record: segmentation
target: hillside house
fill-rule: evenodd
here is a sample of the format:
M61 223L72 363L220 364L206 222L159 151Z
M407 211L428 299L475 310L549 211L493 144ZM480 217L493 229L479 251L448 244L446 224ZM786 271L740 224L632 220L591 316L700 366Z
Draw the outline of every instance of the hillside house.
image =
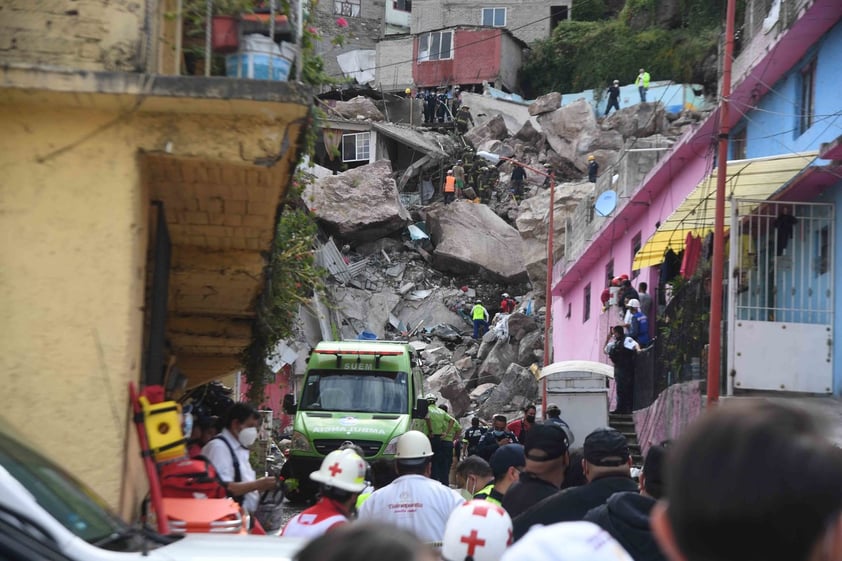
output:
M707 364L707 320L711 282L724 283L721 393L725 396L759 394L842 397L842 348L834 336L842 327L842 299L836 297L834 279L842 272L837 254L842 243L837 207L840 201L840 80L835 70L842 61L842 6L831 0L783 0L769 11L765 2L749 2L741 50L735 61L730 114L730 160L727 164L726 258L724 279L711 279L705 258L713 224L716 175L715 142L720 115L717 110L658 157L658 163L638 182L611 181L634 156L630 153L600 177L594 197L613 189L618 196L617 208L604 217L594 213L592 200L581 205L571 226L577 235L569 241L565 257L554 265L553 336L554 361L581 359L609 362L601 350L611 325L619 323L616 307L603 308L600 295L614 276L629 273L635 287L646 281L655 300L656 342L636 383L635 421L650 443L669 436L685 421L676 417L654 419L646 413L660 391L677 382L705 380ZM681 411L680 399L702 399L698 391L676 397L671 406Z

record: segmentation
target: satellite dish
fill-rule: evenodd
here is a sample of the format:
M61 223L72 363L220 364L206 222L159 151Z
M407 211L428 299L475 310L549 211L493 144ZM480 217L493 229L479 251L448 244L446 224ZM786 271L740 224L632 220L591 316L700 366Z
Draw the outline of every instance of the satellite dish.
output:
M612 190L608 190L600 194L595 203L594 206L595 211L601 216L606 217L616 208L617 200L617 194Z

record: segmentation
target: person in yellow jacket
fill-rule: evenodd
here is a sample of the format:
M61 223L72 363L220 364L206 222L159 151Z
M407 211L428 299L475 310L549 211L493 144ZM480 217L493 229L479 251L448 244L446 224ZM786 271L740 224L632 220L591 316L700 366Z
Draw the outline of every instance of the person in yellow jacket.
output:
M449 485L449 477L453 456L453 441L461 431L461 427L456 419L448 413L444 406L439 407L436 403L436 396L429 393L426 397L429 405L428 414L426 419L429 429L431 446L434 454L432 460L431 478L440 482L445 486Z
M650 81L650 74L646 72L644 68L640 68L639 73L635 81L635 85L638 87L641 103L646 102L646 94L648 90Z
M482 305L481 300L477 300L471 311L471 316L473 323L473 338L477 339L483 335L486 331L488 326L489 316L487 309Z
M456 179L452 169L447 171L447 173L443 189L444 197L444 201L445 205L449 204L455 199L456 183Z

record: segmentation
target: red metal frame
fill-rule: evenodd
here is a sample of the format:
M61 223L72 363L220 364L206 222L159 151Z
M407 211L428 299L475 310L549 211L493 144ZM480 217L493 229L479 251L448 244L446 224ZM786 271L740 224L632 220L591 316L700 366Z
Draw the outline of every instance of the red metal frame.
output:
M142 456L144 461L144 467L146 471L150 490L151 503L156 514L158 533L165 535L170 533L168 521L164 509L160 483L158 477L157 468L150 451L146 432L143 423L143 412L140 405L138 392L134 382L129 382L129 393Z

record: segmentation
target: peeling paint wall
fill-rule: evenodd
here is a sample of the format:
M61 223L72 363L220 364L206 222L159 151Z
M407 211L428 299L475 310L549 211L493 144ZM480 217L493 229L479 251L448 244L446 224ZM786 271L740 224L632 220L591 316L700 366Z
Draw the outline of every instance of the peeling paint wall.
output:
M5 327L0 349L0 383L4 390L4 416L30 443L80 478L127 518L136 517L138 501L146 487L127 406L127 383L140 380L149 191L143 182L141 152L172 150L174 155L244 163L278 154L288 133L294 147L302 125L280 118L216 114L184 115L176 111L186 105L203 108L208 100L146 99L142 113L126 103L127 110L86 94L17 93L5 89L0 106L0 213L0 303ZM232 100L224 104L235 115L249 102ZM283 162L278 163L279 182L285 185L288 170ZM171 187L188 197L191 193L174 182ZM89 108L68 108L69 98ZM272 209L273 200L260 203ZM302 116L307 107L295 107Z
M139 377L146 235L145 200L134 150L136 130L124 125L109 126L114 115L102 112L0 105L0 168L4 169L0 182L0 263L0 301L5 327L0 348L0 377L4 391L4 416L30 443L86 482L116 508L119 502L123 476L123 455L128 427L126 400L127 383Z
M6 0L0 4L0 63L20 63L66 67L90 70L136 71L143 66L144 52L143 30L145 17L145 0Z

